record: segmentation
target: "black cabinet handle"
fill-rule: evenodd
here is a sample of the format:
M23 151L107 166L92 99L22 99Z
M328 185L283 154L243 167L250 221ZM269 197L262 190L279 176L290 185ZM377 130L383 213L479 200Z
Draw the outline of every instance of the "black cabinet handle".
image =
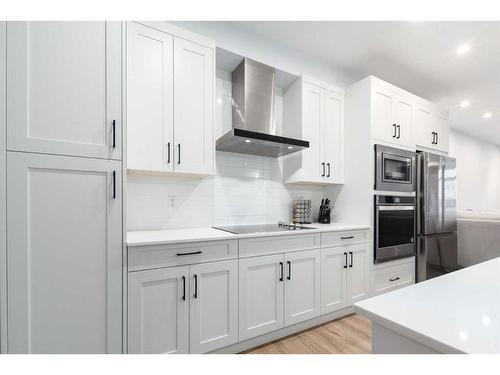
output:
M291 262L289 261L287 261L288 269L288 273L287 280L291 280Z
M279 281L283 281L283 262L279 262L280 268L280 276Z
M113 186L112 195L113 199L116 199L116 171L113 171L112 174L112 180Z
M198 277L195 273L194 278L194 298L197 299L198 297Z
M436 132L432 132L432 144L437 144L437 134Z
M170 164L171 160L170 151L170 142L168 142L167 145L167 164Z
M326 176L325 175L325 164L323 161L322 165L322 169L323 173L322 171L322 177Z
M439 139L438 136L439 138L439 133L438 132L434 133L436 134L436 140L435 144L437 145L439 143Z
M396 138L397 134L397 125L395 124L393 124L393 130L394 130L393 134L393 138Z
M353 236L344 236L346 237L341 237L342 240L351 239L356 238Z
M400 139L401 132L400 127L400 125L397 125L397 130L398 132L397 139Z
M330 177L331 171L330 167L330 163L327 163L328 170L327 177Z
M182 276L183 288L183 295L182 300L186 301L186 277L184 276Z
M191 255L202 254L202 251L196 251L194 252L182 253L178 253L175 255L180 256L184 256Z
M347 261L347 254L346 252L342 253L344 254L345 258L344 268L347 269L348 266L346 265L348 264Z
M389 281L391 282L395 281L400 280L400 277L395 277L397 278L390 278Z
M350 258L350 262L349 267L352 268L353 266L353 252L349 252Z
M178 164L182 163L181 162L181 144L178 144Z
M113 120L112 123L112 148L116 148L116 120Z

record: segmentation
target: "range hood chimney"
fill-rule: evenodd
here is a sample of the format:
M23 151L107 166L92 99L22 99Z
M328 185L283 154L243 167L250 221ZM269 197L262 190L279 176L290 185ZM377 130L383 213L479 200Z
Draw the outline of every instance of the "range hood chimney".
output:
M277 157L295 152L309 147L309 141L284 137L277 134L275 120L276 71L273 67L245 58L232 73L232 95L233 99L232 114L232 129L216 141L216 150L272 157Z

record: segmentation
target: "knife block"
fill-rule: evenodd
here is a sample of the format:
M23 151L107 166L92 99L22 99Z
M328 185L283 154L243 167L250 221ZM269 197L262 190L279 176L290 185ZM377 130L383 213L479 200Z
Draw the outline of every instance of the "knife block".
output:
M322 224L329 224L331 223L330 206L321 205L319 211L318 218L318 222Z

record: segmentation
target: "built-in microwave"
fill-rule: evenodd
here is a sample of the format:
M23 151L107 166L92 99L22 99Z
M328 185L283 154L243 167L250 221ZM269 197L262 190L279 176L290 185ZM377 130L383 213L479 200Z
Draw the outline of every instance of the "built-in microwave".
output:
M409 151L381 145L377 144L375 147L375 190L380 191L415 192L416 186L415 178L416 158L416 153Z

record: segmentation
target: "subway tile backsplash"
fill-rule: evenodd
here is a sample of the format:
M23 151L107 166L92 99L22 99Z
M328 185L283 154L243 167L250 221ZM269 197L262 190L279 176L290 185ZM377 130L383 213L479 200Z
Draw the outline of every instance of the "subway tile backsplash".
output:
M271 223L291 219L291 200L300 197L313 200L313 214L317 212L321 198L325 196L324 188L320 186L292 186L282 184L281 168L279 159L217 151L216 156L215 175L201 179L172 176L156 176L128 175L127 180L127 230L167 229L221 225ZM231 87L230 74L223 71L217 71L216 100L215 139L219 137L231 128ZM276 114L277 128L281 129L281 95L278 91ZM170 197L174 197L175 205L170 204Z

